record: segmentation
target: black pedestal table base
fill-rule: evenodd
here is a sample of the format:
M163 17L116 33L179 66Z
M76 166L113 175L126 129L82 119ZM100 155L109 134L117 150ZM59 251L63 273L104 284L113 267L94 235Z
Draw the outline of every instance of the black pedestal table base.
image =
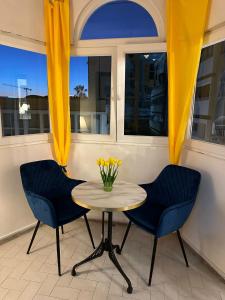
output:
M113 245L112 242L112 212L107 212L108 214L108 234L106 238L104 236L104 213L103 211L102 220L102 239L99 245L92 254L80 262L74 265L71 272L72 276L76 276L76 269L80 266L99 257L101 257L106 250L110 259L115 266L126 281L128 285L127 292L131 294L133 290L131 282L123 270L117 259L114 251L116 250L117 253L120 254L120 247L117 245Z

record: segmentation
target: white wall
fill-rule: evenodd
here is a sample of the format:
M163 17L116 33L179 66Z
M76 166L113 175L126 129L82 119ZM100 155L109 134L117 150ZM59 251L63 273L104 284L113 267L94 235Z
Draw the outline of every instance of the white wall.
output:
M202 179L198 196L196 203L191 215L182 232L185 240L215 269L225 278L225 261L224 257L225 249L225 174L225 155L223 158L219 156L207 153L203 150L199 151L196 149L186 149L183 154L183 164L200 171L202 175ZM202 145L206 150L210 146L203 142Z
M51 156L49 143L45 142L25 145L18 144L17 146L0 146L0 239L1 239L9 235L32 225L35 221L26 201L22 188L19 171L19 166L25 162L49 158Z

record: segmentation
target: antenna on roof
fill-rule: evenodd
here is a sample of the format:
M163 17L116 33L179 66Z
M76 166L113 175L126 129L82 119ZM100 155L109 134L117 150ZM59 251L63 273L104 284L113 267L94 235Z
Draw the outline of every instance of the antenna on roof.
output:
M2 84L5 86L6 86L18 88L23 89L25 91L26 97L28 96L28 92L31 92L33 90L31 88L19 86L18 84L18 86L10 84L4 83Z

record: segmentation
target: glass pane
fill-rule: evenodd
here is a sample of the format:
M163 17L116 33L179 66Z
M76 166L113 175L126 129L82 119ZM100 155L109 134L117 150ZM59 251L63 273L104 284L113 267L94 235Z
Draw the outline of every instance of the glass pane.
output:
M158 35L155 23L150 14L141 6L133 2L129 1L114 1L101 6L95 11L89 18L85 25L81 35L81 40L94 39L121 38L149 37L157 36Z
M167 136L167 116L168 106L167 83L167 72L166 53L140 53L138 54L126 54L126 67L125 90L125 114L124 135L159 136Z
M111 57L71 57L70 78L70 95L71 123L71 128L72 132L82 133L105 134L110 134L110 103L111 81Z
M202 49L201 58L198 74L195 97L194 114L193 118L192 137L196 139L204 140L209 142L221 144L225 144L225 42L222 42Z
M2 128L2 135L7 136L49 132L49 122L44 122L43 118L44 114L48 118L48 104L47 87L46 64L46 59L45 55L1 45L0 46L0 104Z

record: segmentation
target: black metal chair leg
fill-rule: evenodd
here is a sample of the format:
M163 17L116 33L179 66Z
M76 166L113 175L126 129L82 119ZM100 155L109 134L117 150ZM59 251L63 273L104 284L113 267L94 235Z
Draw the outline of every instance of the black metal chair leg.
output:
M130 220L129 222L125 233L120 249L116 252L120 254L122 253L122 250L123 248L128 235L128 233L129 233L132 222Z
M182 251L186 265L186 267L190 267L189 266L187 258L185 251L184 244L183 246L183 241L180 233L178 229L177 232L178 239L182 250Z
M153 273L154 267L154 265L156 253L158 238L156 237L154 237L154 242L152 256L151 262L151 266L149 278L149 282L148 284L150 287L152 280Z
M85 213L84 217L87 229L90 237L93 248L95 249L95 246L93 238L89 224L86 214Z
M58 271L58 275L61 276L61 269L60 254L60 244L59 233L59 229L57 226L56 231L56 241L57 255Z
M28 248L27 253L28 255L30 252L30 250L32 246L34 240L40 224L40 221L37 222L37 223L34 231L32 237Z
M102 212L102 240L104 240L104 235L105 235L104 230L104 226L105 216L104 218L105 214L104 216L105 212Z
M61 227L61 233L64 234L64 229L62 224Z

